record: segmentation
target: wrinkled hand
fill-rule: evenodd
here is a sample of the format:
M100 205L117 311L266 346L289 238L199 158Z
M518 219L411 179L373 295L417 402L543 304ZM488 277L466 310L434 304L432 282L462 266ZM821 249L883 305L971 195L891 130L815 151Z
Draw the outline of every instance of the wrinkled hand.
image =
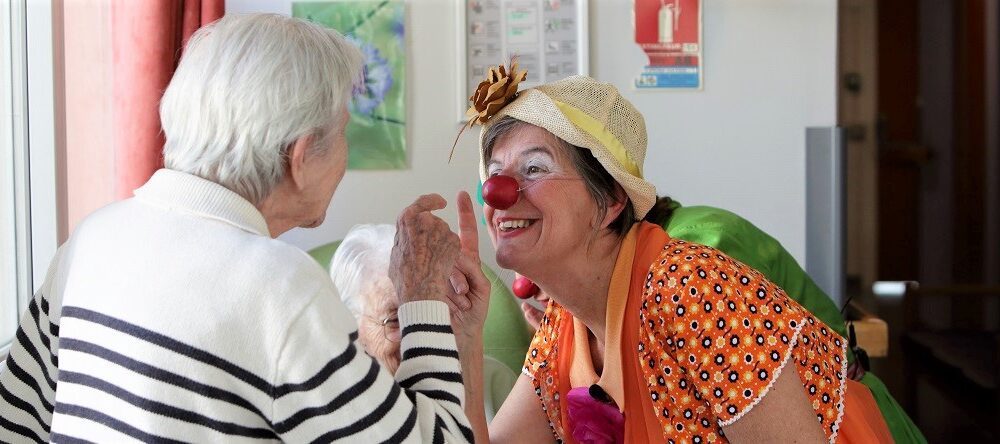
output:
M448 295L452 293L448 278L455 266L460 253L460 244L458 236L453 233L446 222L431 213L436 210L443 209L447 203L444 198L436 194L422 195L401 213L398 219L394 246L391 254L389 276L395 288L399 304L421 300L438 300L450 303Z
M461 250L450 278L452 290L449 295L451 302L453 327L457 333L462 333L471 336L481 335L488 312L491 284L482 271L478 245L479 238L476 215L469 194L463 191L458 194L457 198L459 222L459 234Z

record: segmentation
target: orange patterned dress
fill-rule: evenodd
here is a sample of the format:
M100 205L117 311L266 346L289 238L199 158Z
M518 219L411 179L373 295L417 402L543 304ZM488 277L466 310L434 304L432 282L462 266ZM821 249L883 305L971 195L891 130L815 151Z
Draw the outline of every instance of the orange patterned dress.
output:
M532 380L556 439L572 443L570 418L561 400L571 388L595 383L603 387L625 416L625 442L656 442L689 443L728 442L722 428L739 420L760 401L783 370L796 372L829 441L892 440L868 390L858 383L850 386L853 396L847 397L846 342L755 270L709 247L670 239L660 227L643 222L632 229L623 243L609 291L604 372L598 377L589 355L586 327L558 304L551 302L528 351L524 371ZM843 433L846 397L852 405L849 433Z

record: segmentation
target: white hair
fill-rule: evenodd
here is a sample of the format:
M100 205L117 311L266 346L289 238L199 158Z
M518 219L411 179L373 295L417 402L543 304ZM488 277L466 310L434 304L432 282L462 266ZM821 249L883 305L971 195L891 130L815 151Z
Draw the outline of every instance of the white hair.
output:
M358 319L365 312L364 299L361 294L367 284L380 279L388 279L390 258L396 232L396 226L387 224L367 224L353 226L337 249L330 266L330 274L343 302Z
M274 14L228 15L200 29L189 40L180 63L161 101L160 112L165 139L164 162L166 168L186 172L219 183L257 205L270 194L285 174L286 150L300 137L313 136L313 150L325 149L351 93L362 72L363 56L358 48L337 32L300 19Z

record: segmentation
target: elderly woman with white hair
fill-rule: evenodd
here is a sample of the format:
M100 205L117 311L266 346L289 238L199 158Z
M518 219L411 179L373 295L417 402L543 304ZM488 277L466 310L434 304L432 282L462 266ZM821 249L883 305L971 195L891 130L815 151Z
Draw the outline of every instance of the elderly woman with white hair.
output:
M393 247L396 227L388 224L362 224L352 228L337 248L330 265L330 275L344 304L356 318L359 326L359 341L367 352L391 373L395 373L399 366L401 358L400 342L401 336L398 314L399 303L388 275L391 251ZM490 356L483 356L483 386L485 419L491 420L513 386L517 376L510 368Z
M346 167L347 102L362 66L362 54L338 33L301 20L277 15L227 16L194 35L161 102L165 165L129 199L99 210L83 221L53 259L46 279L22 318L16 341L0 370L0 442L234 441L238 440L416 442L473 441L473 433L462 407L466 393L462 380L480 377L475 366L486 301L457 296L448 284L448 275L470 261L459 249L463 241L432 213L447 204L439 195L422 196L400 216L398 241L389 268L398 303L403 358L393 376L355 346L357 326L325 272L303 252L274 238L291 228L319 225ZM465 194L459 203L468 224L471 203ZM458 346L473 364L460 367ZM448 305L466 309L451 314Z
M359 325L359 341L367 352L391 373L395 373L401 360L400 349L401 334L398 316L398 303L392 283L388 275L391 251L393 247L396 230L393 225L383 224L354 226L340 244L330 264L330 276L345 306L351 311Z

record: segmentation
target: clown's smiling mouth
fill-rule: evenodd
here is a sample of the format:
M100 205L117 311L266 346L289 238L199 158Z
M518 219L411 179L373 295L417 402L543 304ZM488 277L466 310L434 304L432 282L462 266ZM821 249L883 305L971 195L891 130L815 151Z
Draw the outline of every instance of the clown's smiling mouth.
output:
M502 232L513 231L513 230L526 228L534 224L535 220L521 219L516 219L512 220L507 220L497 223L497 229Z

